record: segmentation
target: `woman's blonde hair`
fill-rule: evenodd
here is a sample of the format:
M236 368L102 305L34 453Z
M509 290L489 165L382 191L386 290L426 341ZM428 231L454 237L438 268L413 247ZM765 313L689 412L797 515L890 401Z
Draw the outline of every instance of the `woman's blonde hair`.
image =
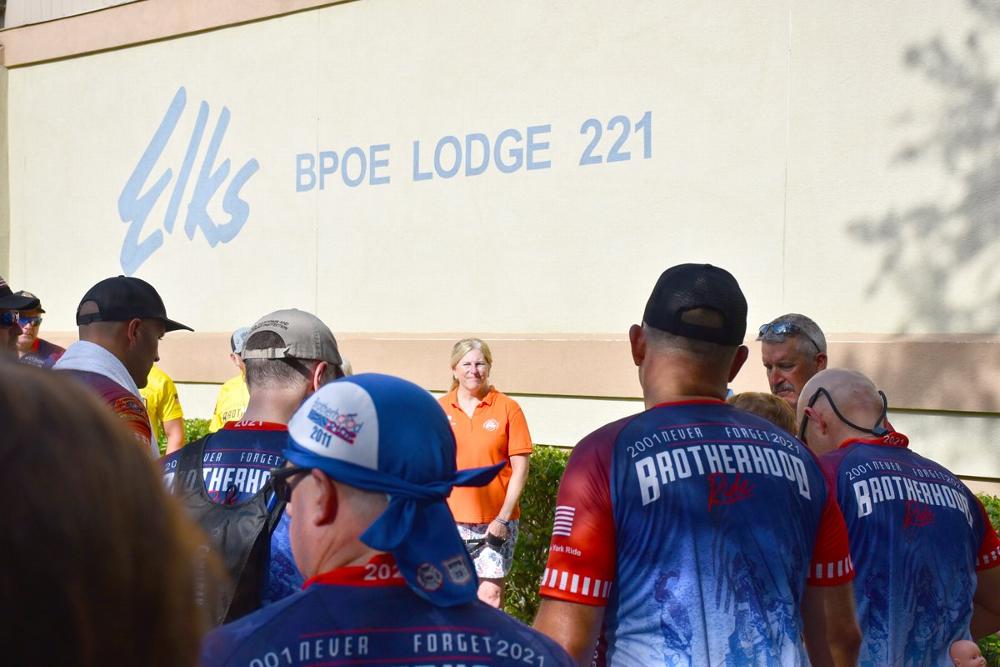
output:
M481 351L486 362L491 366L493 362L491 351L487 343L480 339L471 337L462 339L456 342L452 349L450 361L450 368L454 370L463 357L471 351L476 349ZM452 380L451 389L458 387L458 382L453 375Z

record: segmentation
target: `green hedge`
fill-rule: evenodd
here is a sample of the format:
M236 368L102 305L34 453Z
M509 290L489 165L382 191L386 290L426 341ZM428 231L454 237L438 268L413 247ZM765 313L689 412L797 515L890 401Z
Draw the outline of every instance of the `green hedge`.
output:
M193 441L207 434L209 423L208 419L195 418L191 419L184 419L185 433L185 444ZM166 446L166 440L164 435L161 431L157 436L160 453L163 456Z
M531 459L528 479L520 501L521 514L519 525L519 536L512 569L505 583L505 611L527 623L531 624L539 604L538 587L546 563L554 516L556 494L568 457L570 450L546 446L535 446Z

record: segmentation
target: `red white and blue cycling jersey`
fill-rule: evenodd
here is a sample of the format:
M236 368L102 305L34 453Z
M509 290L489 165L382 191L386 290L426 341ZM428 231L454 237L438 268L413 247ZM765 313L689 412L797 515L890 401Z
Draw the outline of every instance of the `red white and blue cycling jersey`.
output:
M909 450L907 436L894 431L881 438L849 440L820 460L842 508L848 528L852 558L856 568L855 591L856 609L864 638L859 663L863 666L898 664L952 665L948 650L953 641L970 638L969 626L977 571L1000 565L1000 542L979 500L962 482L942 466Z
M800 602L806 585L841 585L853 579L844 520L814 456L800 441L768 422L716 400L696 400L661 405L610 424L589 435L574 448L560 487L550 552L540 591L542 596L588 605L607 605L597 662L620 665L786 665L809 664L801 638Z
M73 377L82 382L98 395L101 400L107 404L143 447L148 448L155 444L148 414L141 398L120 385L110 378L100 373L73 369L59 371Z
M289 665L381 665L435 667L446 665L544 667L568 667L573 664L569 657L555 642L498 610L477 601L454 607L436 607L410 590L390 555L381 553L363 566L344 567L322 574L306 582L304 591L214 631L204 641L201 663L203 667Z
M257 421L227 422L224 428L211 435L206 443L203 464L203 483L209 496L217 502L232 504L245 502L251 499L269 478L271 469L283 466L285 461L281 453L287 442L288 434L286 425ZM289 596L300 590L303 580L292 555L288 530L290 518L284 513L272 534L268 578L262 594L262 604L266 605ZM180 451L161 458L166 488L189 488L197 479L174 479Z

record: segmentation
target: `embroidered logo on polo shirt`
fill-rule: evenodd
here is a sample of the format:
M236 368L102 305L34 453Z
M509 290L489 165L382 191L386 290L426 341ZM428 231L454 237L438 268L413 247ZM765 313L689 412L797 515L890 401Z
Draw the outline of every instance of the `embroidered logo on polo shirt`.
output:
M496 431L499 427L499 422L495 418L491 418L484 422L483 427L486 431L492 432Z

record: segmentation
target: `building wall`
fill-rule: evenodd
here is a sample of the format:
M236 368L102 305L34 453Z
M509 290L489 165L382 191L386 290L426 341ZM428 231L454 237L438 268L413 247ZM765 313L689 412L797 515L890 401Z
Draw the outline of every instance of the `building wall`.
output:
M0 276L9 276L9 239L10 227L9 204L10 200L8 156L9 152L8 96L8 70L0 64Z
M226 378L227 332L274 308L296 306L318 313L342 338L356 369L398 372L440 390L451 340L474 333L497 340L497 385L524 398L538 441L569 445L602 420L635 408L638 389L623 341L660 270L680 261L709 261L732 270L745 288L754 325L787 311L806 312L826 329L834 362L870 372L941 458L974 476L996 477L1000 352L1000 264L997 99L987 93L1000 65L1000 21L964 2L735 2L719 7L682 2L472 3L394 1L201 3L148 0L0 34L9 71L10 280L44 296L50 332L72 331L74 306L88 285L117 272L138 275L157 285L172 315L200 331L166 337L163 365L191 389ZM733 388L764 387L757 350Z
M55 20L80 14L99 10L133 1L135 0L6 0L6 13L5 20L2 25L8 28L47 21Z

